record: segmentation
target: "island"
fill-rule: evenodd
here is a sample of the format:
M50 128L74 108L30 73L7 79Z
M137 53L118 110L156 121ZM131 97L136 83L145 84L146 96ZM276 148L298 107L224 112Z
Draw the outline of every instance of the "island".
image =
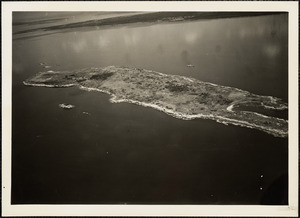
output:
M74 105L62 103L63 104L59 104L59 107L65 109L71 109L75 107Z
M198 118L215 120L220 123L236 125L260 130L277 137L288 137L288 121L280 118L274 117L248 110L236 110L240 106L248 108L261 107L267 110L284 110L288 108L286 103L277 97L257 95L237 88L219 85L183 76L166 74L150 70L127 67L108 66L103 68L91 68L69 71L55 71L41 72L23 82L26 86L63 87L70 87L75 86L88 91L98 91L111 95L110 102L115 103L126 102L152 108L161 111L178 119L189 120Z

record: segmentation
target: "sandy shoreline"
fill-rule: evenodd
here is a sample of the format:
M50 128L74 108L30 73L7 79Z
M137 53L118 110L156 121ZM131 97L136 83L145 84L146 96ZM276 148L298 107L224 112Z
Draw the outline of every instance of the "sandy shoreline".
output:
M29 83L25 81L23 81L23 84L27 86L40 87L56 88L66 88L71 87L76 85L74 84L58 85L53 85L41 84L33 83Z
M118 97L112 93L106 90L97 88L92 88L79 85L80 89L88 91L96 91L111 95L110 102L113 103L130 103L141 106L146 107L152 108L165 113L175 118L183 120L204 119L210 119L215 121L226 125L230 124L238 126L261 130L266 132L274 136L279 137L287 137L287 132L276 129L274 129L248 122L229 118L217 115L209 114L210 115L200 114L201 113L190 115L192 114L186 114L172 110L160 105L153 103L149 103L128 99L118 99ZM77 84L57 85L38 84L30 83L23 81L24 85L30 86L45 87L53 88L62 87L67 87L78 86ZM230 113L235 105L231 105L226 108ZM267 116L258 113L250 112L262 117L267 118ZM285 121L285 120L278 118L273 118L279 121ZM271 95L270 98L274 98ZM246 113L248 112L243 112Z
M95 88L91 88L80 86L80 88L89 91L97 91L111 95L110 102L113 103L124 103L122 102L130 103L146 107L149 107L158 110L176 118L184 120L191 120L199 118L200 119L210 119L226 125L230 124L238 126L250 128L255 129L260 129L274 136L279 137L286 137L287 133L288 132L273 129L267 128L266 127L253 124L250 124L249 122L232 119L220 116L208 115L201 114L191 115L185 114L171 110L161 106L154 104L142 102L137 101L128 99L117 99L117 96L116 96L105 90L103 90ZM267 116L253 112L251 112L263 117L267 117ZM283 119L277 118L276 119L284 121ZM228 107L233 107L233 105L232 105Z
M283 12L154 12L152 13L147 13L139 14L124 16L119 16L107 18L90 20L86 21L69 23L65 24L36 28L23 30L15 32L14 31L14 35L33 32L40 31L40 30L45 31L65 30L78 28L97 27L117 27L121 25L142 24L172 23L177 22L193 21L202 20L216 19L231 18L240 17L261 16L285 13Z

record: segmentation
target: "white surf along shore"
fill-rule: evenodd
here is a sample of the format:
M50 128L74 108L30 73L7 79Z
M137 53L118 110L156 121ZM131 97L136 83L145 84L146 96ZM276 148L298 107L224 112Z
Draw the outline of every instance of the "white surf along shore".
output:
M23 84L27 86L40 87L56 88L65 88L74 86L77 84L73 84L57 85L53 85L43 84L31 83L23 81Z
M109 92L109 91L96 88L92 88L81 86L79 86L79 88L87 91L96 91L104 93L111 95L110 102L113 103L124 103L122 102L130 103L146 107L149 107L163 112L169 115L179 119L186 120L190 120L199 118L204 119L210 119L226 125L231 124L238 126L251 128L254 129L259 129L278 137L285 137L287 133L283 131L272 129L266 127L253 124L249 123L249 122L232 119L220 116L209 115L201 114L192 115L186 114L172 110L154 103L147 103L129 99L118 99L117 96ZM230 105L227 109L227 110L232 112L233 110L234 105ZM263 117L268 117L259 113L251 112ZM275 118L279 120L286 121L284 120L279 118Z
M267 126L261 125L256 124L255 122L251 123L243 120L229 118L229 117L220 116L219 114L202 114L197 112L196 114L189 114L176 111L165 106L160 104L160 102L154 100L153 102L149 103L125 98L121 98L112 93L108 90L90 87L86 87L78 83L60 84L54 84L32 83L24 80L23 84L29 86L43 87L56 88L65 88L74 86L78 86L80 89L88 91L96 91L108 94L111 96L110 101L112 103L120 103L125 102L152 108L165 113L176 118L184 120L190 120L199 118L204 119L210 119L215 121L226 125L230 124L238 126L246 127L260 130L270 134L277 137L286 137L288 133L284 130L271 128ZM284 105L276 108L269 106L265 105L261 103L262 106L268 109L284 110L288 107ZM231 113L234 113L235 104L230 104L225 110ZM182 76L177 76L190 82L194 82L195 79ZM252 112L248 112L264 118L271 118L269 117L258 113ZM278 99L271 96L264 96L270 98L270 100L276 102ZM165 77L169 75L158 72L151 71ZM286 122L288 121L278 118L273 118L271 119ZM240 91L244 93L248 93L247 91L241 90L236 88L232 88ZM219 86L212 83L202 82L215 86ZM172 77L176 75L170 75ZM247 114L246 110L244 113Z

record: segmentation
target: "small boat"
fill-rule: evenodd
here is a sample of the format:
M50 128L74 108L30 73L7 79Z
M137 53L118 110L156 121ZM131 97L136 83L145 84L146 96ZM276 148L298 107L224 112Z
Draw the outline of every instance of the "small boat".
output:
M63 104L59 104L59 107L65 109L71 109L75 107L74 105L62 103Z
M189 67L196 67L194 65L190 64L185 66Z

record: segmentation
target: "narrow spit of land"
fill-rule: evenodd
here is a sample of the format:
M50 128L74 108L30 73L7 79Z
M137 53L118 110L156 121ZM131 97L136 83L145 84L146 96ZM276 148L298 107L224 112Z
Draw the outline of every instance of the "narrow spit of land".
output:
M241 106L264 107L265 109L280 110L287 109L287 104L278 98L270 96L261 96L242 90L236 88L223 86L201 81L191 78L175 75L169 75L149 70L133 68L109 66L104 68L93 68L71 71L41 72L24 82L25 85L32 86L57 87L66 87L77 86L82 89L89 91L99 91L112 95L110 101L114 103L127 102L156 109L164 112L172 116L180 119L187 120L198 118L211 119L224 124L231 124L260 130L278 137L288 137L288 121L283 119L263 115L255 112L234 110L234 107Z
M134 15L122 16L118 16L109 18L97 19L79 22L76 22L64 24L38 28L28 29L16 32L13 34L19 34L33 32L42 30L43 31L52 31L74 29L92 27L104 27L108 26L112 27L114 26L136 24L138 23L149 24L165 23L176 22L191 21L213 19L230 18L239 17L262 16L264 15L281 14L285 12L148 12L146 13L138 14ZM19 23L15 23L16 25Z

